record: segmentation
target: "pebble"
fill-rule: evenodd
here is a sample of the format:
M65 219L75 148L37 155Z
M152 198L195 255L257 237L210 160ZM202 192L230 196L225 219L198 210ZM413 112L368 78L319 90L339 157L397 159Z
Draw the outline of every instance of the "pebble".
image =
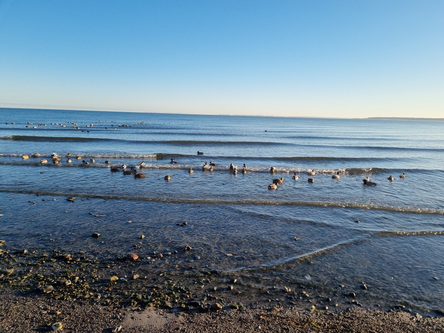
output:
M50 293L54 291L54 287L52 285L48 285L43 288L43 293L49 294Z
M54 323L51 327L51 328L53 331L62 330L63 328L63 324L61 322L58 322Z
M137 254L133 253L132 252L129 256L129 259L132 261L136 261L140 258L139 257Z
M119 279L120 278L116 276L112 276L110 279L110 283L111 281L113 283L118 281Z
M211 303L210 310L213 311L219 311L223 309L223 306L219 303L213 303L212 305Z

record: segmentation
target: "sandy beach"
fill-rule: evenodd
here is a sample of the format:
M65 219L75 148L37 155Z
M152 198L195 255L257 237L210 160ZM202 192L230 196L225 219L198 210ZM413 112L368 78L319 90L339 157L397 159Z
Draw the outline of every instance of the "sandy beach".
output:
M339 311L322 311L292 308L287 309L277 308L266 308L235 310L224 310L199 313L192 313L163 310L149 307L145 309L94 305L82 302L61 301L39 296L16 296L10 293L3 293L0 297L0 332L43 332L52 331L75 332L218 332L363 332L444 332L444 318L433 318L401 312L367 311L356 307Z
M0 278L0 332L45 332L52 331L75 332L290 332L444 332L444 320L441 313L421 314L402 306L379 310L365 306L357 301L356 295L331 295L328 299L301 286L298 290L281 289L269 290L252 287L235 280L226 281L226 277L215 272L203 272L199 274L167 274L157 271L141 270L140 263L132 257L109 262L54 251L49 254L37 251L29 252L25 250L19 252L7 251L4 246L0 256L1 269Z

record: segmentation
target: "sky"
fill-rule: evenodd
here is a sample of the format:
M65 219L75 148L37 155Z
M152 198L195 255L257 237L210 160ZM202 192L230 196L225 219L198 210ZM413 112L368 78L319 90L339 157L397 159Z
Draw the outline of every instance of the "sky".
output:
M83 0L0 0L0 107L10 107L176 113L351 118L374 117L444 117L444 0L289 0L204 0L200 1L170 0L109 0L105 1Z

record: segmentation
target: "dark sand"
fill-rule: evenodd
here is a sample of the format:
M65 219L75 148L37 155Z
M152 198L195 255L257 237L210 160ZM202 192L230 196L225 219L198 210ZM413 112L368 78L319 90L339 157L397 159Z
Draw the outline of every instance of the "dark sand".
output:
M274 288L260 287L259 283L251 283L246 276L235 276L213 271L189 271L181 269L167 271L162 269L168 259L164 257L149 265L145 259L128 256L111 260L55 250L46 252L39 250L12 250L4 241L0 243L0 332L51 332L55 323L64 332L256 332L444 332L444 319L441 311L417 314L417 310L400 304L390 307L373 307L380 301L372 300L373 306L364 302L368 289L360 287L341 286L333 290L323 290L307 285L279 286L277 280Z
M15 296L11 293L5 293L0 296L0 332L44 332L53 331L51 326L56 323L61 323L64 327L59 331L66 332L221 332L358 332L444 332L444 318L432 318L400 312L367 311L356 307L347 310L333 311L326 310L322 311L291 308L287 309L272 308L268 309L223 310L189 314L185 312L169 311L153 308L137 309L97 305L80 302L73 302L51 299L41 295L25 296Z

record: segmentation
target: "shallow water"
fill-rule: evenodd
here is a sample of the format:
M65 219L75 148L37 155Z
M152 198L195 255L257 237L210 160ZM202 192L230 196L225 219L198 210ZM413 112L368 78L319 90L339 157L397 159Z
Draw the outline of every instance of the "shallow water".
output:
M173 252L188 245L193 248L187 260L171 258L171 265L161 266L164 271L181 264L188 271L207 269L238 274L256 284L273 286L278 281L287 285L309 284L315 289L332 295L339 289L357 290L363 281L368 287L360 301L383 304L399 303L431 311L444 308L444 261L440 255L444 249L444 197L443 182L444 122L430 121L243 117L0 109L0 200L1 216L0 235L13 248L60 248L70 251L83 251L99 257L110 258L126 254L137 246L141 256ZM139 179L110 171L110 166L126 165L137 166L144 160L146 168L137 170L146 174L146 178ZM285 177L284 183L275 191L267 190L273 179ZM212 161L216 164L214 172L202 171L202 164ZM363 186L362 179L367 176L377 183L375 187ZM52 152L62 157L59 164L50 163ZM37 152L43 156L25 160L20 156ZM236 176L228 170L231 162L240 169ZM316 170L313 184L308 183L308 171ZM90 237L92 232L101 232L100 243ZM240 173L243 163L247 168L247 174ZM340 180L331 179L336 172L340 173ZM72 156L72 163L67 163L67 152ZM271 165L277 168L275 175L270 173ZM387 181L389 175L395 176L395 182ZM49 164L40 164L41 159L49 159ZM171 181L164 181L165 175L171 175ZM71 196L77 197L74 202L66 201ZM407 176L403 179L398 177L403 171ZM299 180L291 179L295 172ZM187 173L191 166L194 174Z

